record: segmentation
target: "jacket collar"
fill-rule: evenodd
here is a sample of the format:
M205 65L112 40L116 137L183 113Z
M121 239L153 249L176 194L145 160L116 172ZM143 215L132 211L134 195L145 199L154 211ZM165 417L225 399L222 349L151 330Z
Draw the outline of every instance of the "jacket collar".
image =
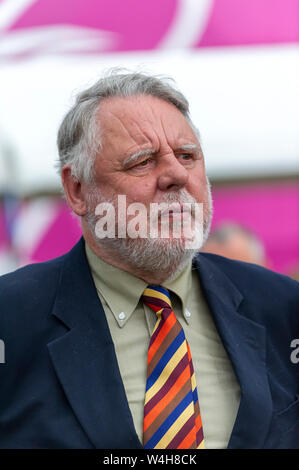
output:
M83 237L64 258L56 301L52 312L68 329L66 334L48 344L49 351L56 373L71 406L74 412L93 445L97 448L137 448L142 447L135 430L120 374L113 344L105 314L97 294L86 258Z
M241 388L241 399L237 416L227 448L262 448L266 439L272 416L272 399L268 381L266 365L266 332L264 326L253 321L242 314L242 307L245 302L243 296L234 284L219 267L213 256L209 255L199 254L195 262L201 285L221 339L231 361Z
M66 334L48 344L51 357L55 370L72 408L95 448L111 448L111 441L114 448L142 448L136 433L118 366L113 343L103 308L98 297L86 258L83 237L71 251L65 255L55 304L52 312L67 328ZM265 363L265 346L266 336L264 327L240 314L243 297L235 285L223 272L209 255L199 254L195 262L202 288L224 346L230 358L241 388L242 396L237 416L228 446L230 448L263 448L272 415L272 403Z

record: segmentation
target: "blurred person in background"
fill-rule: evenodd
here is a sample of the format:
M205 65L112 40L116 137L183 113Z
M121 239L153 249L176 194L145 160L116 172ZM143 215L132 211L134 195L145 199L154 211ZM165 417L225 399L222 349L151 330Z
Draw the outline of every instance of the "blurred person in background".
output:
M172 227L168 237L152 237L147 231L144 237L131 237L118 231L109 238L99 238L97 228L100 218L99 205L109 203L117 214L111 228L118 229L122 224L118 196L126 196L126 210L135 202L148 209L153 202L178 203L180 208L171 216L180 220L183 203L203 204L203 241L207 240L212 214L211 194L198 133L191 120L187 99L167 80L146 74L112 72L78 95L75 103L63 120L58 134L59 170L68 204L76 215L81 218L83 236L70 252L49 262L30 265L0 278L0 334L5 346L5 364L0 364L0 448L161 448L299 448L299 366L291 361L291 341L299 335L298 301L299 285L295 281L256 265L233 260L187 247L186 240L198 236L195 223L187 235L176 238Z
M266 260L264 247L262 241L258 238L256 234L243 225L232 222L223 222L212 231L202 249L203 252L208 252L227 257L231 259L238 260L250 263L254 263L262 266L266 266Z
M299 263L294 265L288 270L287 275L293 279L299 282Z

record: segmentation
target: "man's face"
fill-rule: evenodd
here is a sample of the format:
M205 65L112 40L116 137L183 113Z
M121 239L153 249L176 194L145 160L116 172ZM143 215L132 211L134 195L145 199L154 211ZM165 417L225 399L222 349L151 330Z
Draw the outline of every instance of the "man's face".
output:
M116 193L126 195L128 203L135 202L141 202L148 207L151 202L161 202L165 193L172 192L184 188L199 202L206 202L206 179L203 156L198 140L184 116L175 106L151 96L139 96L128 98L114 98L104 101L99 112L99 118L102 140L102 150L95 163L95 174L96 182L102 194L113 197ZM135 158L138 153L142 154Z
M102 148L95 162L94 172L95 176L95 185L99 192L101 200L116 201L116 195L125 195L127 205L137 202L143 204L149 211L151 203L172 202L195 202L204 204L204 217L208 219L209 205L209 197L202 150L194 132L181 112L173 105L155 97L142 95L128 98L114 98L108 99L102 103L98 115L101 136Z

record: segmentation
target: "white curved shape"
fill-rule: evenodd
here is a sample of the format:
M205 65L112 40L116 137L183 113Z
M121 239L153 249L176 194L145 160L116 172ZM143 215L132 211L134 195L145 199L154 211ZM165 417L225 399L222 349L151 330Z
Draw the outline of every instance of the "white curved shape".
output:
M3 0L0 4L0 31L7 30L12 24L16 22L19 17L34 3L37 1L35 0Z
M48 231L56 218L59 210L55 201L47 198L38 198L30 203L28 203L22 208L18 217L17 218L13 235L13 245L18 248L18 254L22 257L21 262L23 263L27 263L35 249Z
M176 14L174 19L168 30L158 46L159 49L182 48L191 47L198 39L202 34L207 23L214 0L179 0Z
M70 25L51 25L17 30L1 35L0 33L0 59L8 59L21 54L32 54L61 53L72 52L78 53L86 51L92 51L96 52L110 48L117 43L118 37L116 33L81 27Z

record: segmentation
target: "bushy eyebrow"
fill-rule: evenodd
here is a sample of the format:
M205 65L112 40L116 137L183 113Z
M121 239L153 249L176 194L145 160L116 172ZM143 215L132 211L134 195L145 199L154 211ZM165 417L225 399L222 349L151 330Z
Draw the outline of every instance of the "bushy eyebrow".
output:
M121 165L123 169L125 169L130 166L137 162L140 158L155 154L157 150L153 149L145 149L134 153L123 160ZM176 153L180 151L193 151L199 154L201 150L199 145L193 144L184 144L175 149L174 152Z
M122 168L126 168L130 165L134 164L137 161L142 157L154 154L157 152L153 149L143 149L145 150L141 150L129 156L122 161Z
M177 152L183 150L183 151L187 150L197 152L195 153L200 153L201 149L199 145L193 144L185 144L180 146L174 151Z

